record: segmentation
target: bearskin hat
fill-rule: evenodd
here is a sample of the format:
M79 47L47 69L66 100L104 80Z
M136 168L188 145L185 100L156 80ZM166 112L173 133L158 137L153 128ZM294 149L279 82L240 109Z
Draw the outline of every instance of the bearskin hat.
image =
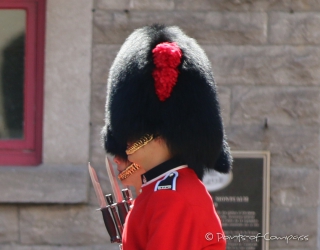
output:
M102 131L104 145L106 152L126 158L126 152L127 142L136 141L146 134L160 135L166 142L172 154L180 158L202 178L205 170L212 169L222 173L227 173L231 167L232 159L225 135L218 100L216 87L210 63L205 53L194 39L190 38L177 27L160 25L156 24L135 30L126 40L117 55L109 72L107 96L105 126Z

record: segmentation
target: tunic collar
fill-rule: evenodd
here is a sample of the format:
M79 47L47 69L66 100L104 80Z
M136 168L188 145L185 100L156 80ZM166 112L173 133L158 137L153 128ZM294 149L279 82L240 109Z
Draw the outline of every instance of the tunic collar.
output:
M142 183L144 184L150 181L173 169L177 167L185 164L185 162L180 159L176 158L172 158L168 160L151 169L142 175Z

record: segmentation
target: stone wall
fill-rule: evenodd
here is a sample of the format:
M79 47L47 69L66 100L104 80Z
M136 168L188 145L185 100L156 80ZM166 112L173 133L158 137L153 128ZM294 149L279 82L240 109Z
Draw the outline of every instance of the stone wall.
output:
M0 166L0 250L93 250L118 249L117 245L108 244L109 238L103 224L100 212L96 211L98 204L94 193L89 195L90 187L87 165L90 155L90 110L92 42L92 16L93 0L47 0L46 25L44 97L44 107L43 160L41 166L6 167Z
M189 35L197 39L207 53L211 62L219 90L227 136L232 150L265 150L271 152L271 191L270 214L270 234L283 236L292 234L309 235L309 242L291 241L288 245L283 241L270 242L270 249L319 249L319 239L319 128L320 98L319 93L320 71L320 1L296 0L271 1L267 0L172 0L146 1L122 0L116 1L96 0L95 5L93 33L93 52L92 99L95 103L92 107L93 141L97 141L97 133L103 124L103 106L105 99L104 91L109 67L117 51L124 40L135 28L156 22L179 26ZM103 158L99 148L92 146L92 158L97 161ZM264 128L266 119L269 127Z
M275 250L315 250L320 248L319 163L319 128L320 98L319 93L320 71L320 0L128 0L94 0L91 8L87 0L53 0L48 0L48 15L55 16L51 20L55 25L67 29L61 35L81 40L80 34L69 36L68 25L64 27L61 18L79 24L83 21L80 15L92 15L92 43L88 49L92 53L90 121L86 118L82 121L90 123L90 148L86 153L96 169L105 191L109 190L104 163L104 153L100 145L100 131L103 125L106 85L109 68L119 48L129 34L136 28L156 22L179 26L189 35L197 39L209 56L218 87L227 137L232 150L265 150L271 152L271 191L270 214L270 235L309 235L309 241L305 242L292 241L288 244L284 241L270 241L270 249ZM53 190L41 191L33 203L25 201L2 201L0 208L0 250L84 250L117 249L116 245L107 244L108 238L100 214L96 211L97 201L88 178L81 172L85 167L79 167L80 177L73 180L75 188L82 181L90 193L68 203L65 199L48 201L40 198ZM48 155L49 151L44 152L44 160L53 165L58 158L60 166L80 163L77 159L77 153L70 144L67 151L56 147L63 141L61 135L50 132L48 123L47 134L45 148L52 148L57 155ZM69 122L65 111L61 115L51 107L46 115L53 122L64 118L72 133L76 129ZM72 77L67 75L64 79L52 76L50 91L73 91L67 86L54 89L54 81L61 83ZM76 95L74 100L64 101L69 114L84 97ZM63 64L59 71L66 71L70 75L79 73L75 67L70 74L67 64ZM46 38L49 44L57 39L53 32L48 34ZM21 181L46 181L41 176L37 179L24 179L20 173ZM45 98L55 103L51 93L47 92ZM61 173L51 175L58 180ZM78 193L67 185L68 191ZM68 42L59 46L68 48ZM81 30L81 25L72 28ZM72 163L67 160L72 154ZM82 154L80 158L85 161L86 157ZM67 140L73 140L65 133ZM75 46L66 51L72 52ZM84 13L81 6L86 6ZM264 127L267 119L268 127ZM80 120L81 116L75 116Z

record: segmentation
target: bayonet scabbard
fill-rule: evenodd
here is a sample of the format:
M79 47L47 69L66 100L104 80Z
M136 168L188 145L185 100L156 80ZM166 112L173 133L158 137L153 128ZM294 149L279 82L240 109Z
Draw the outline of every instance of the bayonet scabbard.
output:
M109 194L105 196L108 204L109 204L108 208L109 207L113 218L116 225L116 227L120 236L120 238L122 237L123 229L123 228L119 215L117 211L117 203L115 203L113 202L113 198L111 194Z
M110 207L108 206L106 207L100 209L100 210L102 213L104 222L107 230L110 236L110 239L111 243L116 243L114 242L120 243L121 241L120 237L119 237L115 226L111 215L110 212Z
M120 220L122 224L123 225L124 225L126 217L128 213L127 206L127 204L125 200L123 200L123 201L117 204L117 206L119 214Z

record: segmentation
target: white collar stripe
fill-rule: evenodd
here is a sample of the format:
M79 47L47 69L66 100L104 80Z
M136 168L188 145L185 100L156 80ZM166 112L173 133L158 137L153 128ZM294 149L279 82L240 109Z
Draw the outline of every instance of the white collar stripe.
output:
M186 165L181 165L183 166L179 166L175 168L171 169L168 171L164 173L153 179L152 179L146 183L141 186L142 188L156 181L162 177L166 176L167 174L172 172L175 171L185 168L189 167Z

